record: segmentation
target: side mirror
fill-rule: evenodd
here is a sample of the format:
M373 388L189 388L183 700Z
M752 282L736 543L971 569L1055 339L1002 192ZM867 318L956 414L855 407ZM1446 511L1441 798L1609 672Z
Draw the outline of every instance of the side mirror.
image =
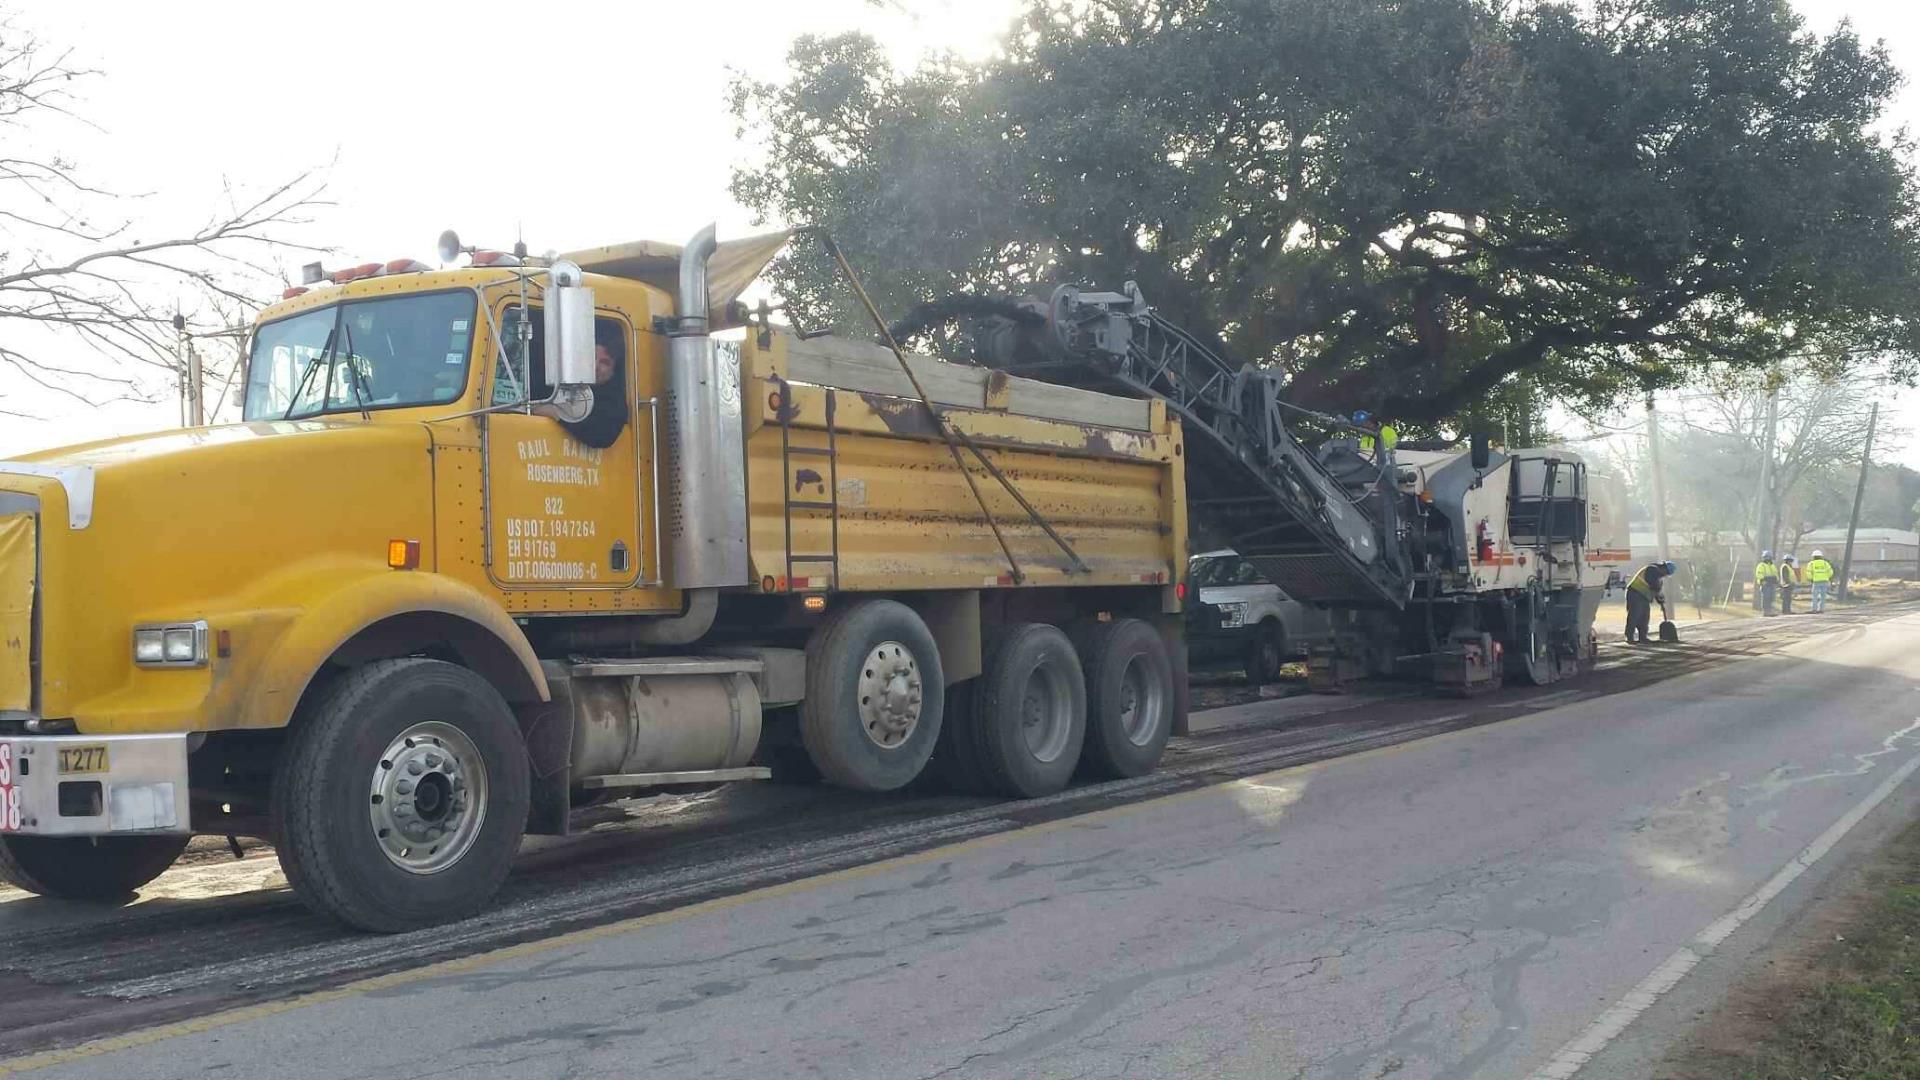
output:
M556 388L592 386L596 383L595 303L593 289L580 285L581 273L576 265L562 261L551 266L551 281L544 295L544 369L547 383Z
M1483 432L1475 431L1470 435L1470 456L1472 468L1477 472L1483 472L1489 468L1491 459L1490 450L1487 436Z

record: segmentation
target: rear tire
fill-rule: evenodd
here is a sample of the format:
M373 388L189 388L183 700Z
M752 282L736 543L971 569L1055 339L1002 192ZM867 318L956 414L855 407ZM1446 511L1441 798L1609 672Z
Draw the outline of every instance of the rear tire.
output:
M1004 627L989 647L975 693L971 727L975 756L983 788L995 793L1027 799L1063 790L1077 767L1086 735L1086 679L1072 644L1061 630L1045 624L1016 624Z
M801 705L801 735L808 755L827 781L850 789L878 792L900 789L923 771L939 739L944 712L945 683L937 646L922 619L909 608L891 600L866 600L844 608L813 632L807 644L806 700Z
M274 842L290 883L305 904L322 915L363 930L391 933L453 921L483 909L507 876L527 822L530 775L523 737L505 700L480 676L455 664L418 658L374 662L340 677L300 710L276 775L272 803Z
M1085 773L1104 778L1129 778L1148 774L1158 765L1171 732L1176 698L1172 661L1163 639L1152 625L1137 619L1125 619L1091 625L1075 637L1085 675L1087 722L1081 761Z
M1255 687L1265 686L1278 680L1281 668L1288 658L1286 631L1284 625L1276 620L1269 619L1260 623L1251 634L1244 663L1244 669L1250 684Z
M91 902L112 902L125 900L168 869L184 851L191 837L184 835L86 837L0 836L0 881L45 897Z

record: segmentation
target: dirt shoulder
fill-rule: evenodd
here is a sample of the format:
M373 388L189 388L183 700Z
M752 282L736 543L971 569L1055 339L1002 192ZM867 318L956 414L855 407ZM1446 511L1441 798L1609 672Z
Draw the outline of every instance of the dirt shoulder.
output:
M1734 985L1721 1005L1669 1054L1654 1075L1663 1080L1802 1080L1806 1078L1920 1078L1920 820L1914 820L1870 858L1847 886L1817 904L1790 939L1779 944L1755 972Z

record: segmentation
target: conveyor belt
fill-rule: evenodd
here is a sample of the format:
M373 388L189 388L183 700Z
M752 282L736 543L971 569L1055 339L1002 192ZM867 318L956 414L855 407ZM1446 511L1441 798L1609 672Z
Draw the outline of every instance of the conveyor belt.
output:
M1292 597L1307 602L1402 608L1410 595L1410 574L1390 498L1359 500L1292 435L1283 421L1279 379L1271 373L1236 365L1151 310L1131 282L1124 293L1095 293L1062 286L1046 305L1044 326L1026 327L1002 319L983 340L986 363L1026 376L1161 399L1184 422L1190 518L1201 535L1238 551Z

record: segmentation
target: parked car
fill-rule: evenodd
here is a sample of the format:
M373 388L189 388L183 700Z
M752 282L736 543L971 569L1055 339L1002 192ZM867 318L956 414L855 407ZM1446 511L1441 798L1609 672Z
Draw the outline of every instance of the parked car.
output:
M1304 655L1311 643L1332 633L1329 612L1297 602L1259 574L1259 570L1229 549L1192 556L1189 565L1189 582L1197 600L1187 606L1189 658L1195 665L1237 660L1255 686L1276 680L1282 664Z

